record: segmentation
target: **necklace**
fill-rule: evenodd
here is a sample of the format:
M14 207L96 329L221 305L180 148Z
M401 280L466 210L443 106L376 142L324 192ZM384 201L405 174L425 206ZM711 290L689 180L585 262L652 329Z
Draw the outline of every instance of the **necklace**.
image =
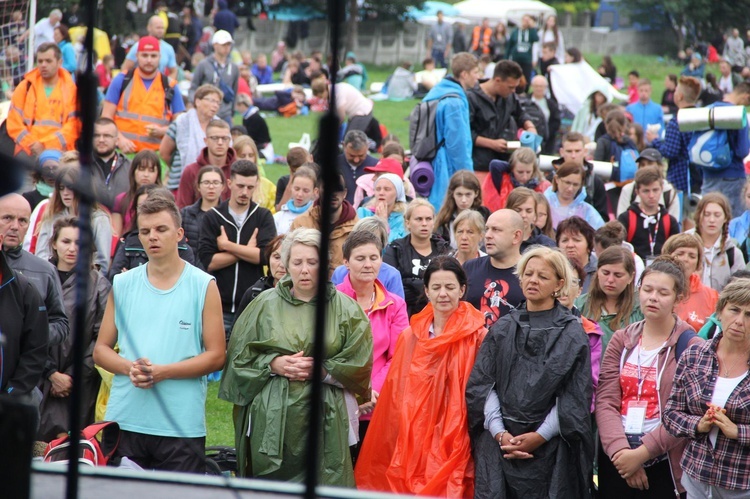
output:
M730 367L726 367L726 364L725 367L724 372L724 376L725 378L729 378L729 373L736 367L740 360L742 360L742 357L739 357ZM725 364L727 363L723 361L722 361Z

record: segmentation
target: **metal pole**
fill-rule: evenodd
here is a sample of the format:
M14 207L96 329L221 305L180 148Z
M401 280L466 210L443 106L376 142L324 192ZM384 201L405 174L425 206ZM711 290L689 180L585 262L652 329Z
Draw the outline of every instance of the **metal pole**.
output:
M319 447L322 413L322 376L327 305L327 296L330 236L332 221L331 201L335 185L340 183L336 162L338 151L339 119L336 110L336 100L335 85L331 84L329 110L320 121L318 141L323 182L323 193L320 204L321 212L321 222L320 226L321 236L315 331L312 355L314 360L308 432L306 485L305 499L315 499L320 457ZM343 17L344 0L328 0L329 20L331 32L331 44L332 62L330 80L335 83L338 64L338 52L341 24Z
M77 78L78 114L82 124L80 138L77 145L80 156L80 175L79 184L81 193L78 209L80 224L79 251L75 271L77 280L73 335L73 365L72 388L70 400L70 444L68 457L69 461L67 474L66 499L77 499L79 481L78 458L81 429L83 360L85 348L84 341L84 330L86 326L88 286L91 267L92 234L90 222L92 199L91 166L93 159L93 137L97 108L97 79L94 73L94 33L96 21L97 0L88 0L88 26L84 44L85 70Z
M29 29L29 35L26 40L27 46L27 67L26 72L30 71L34 68L35 58L35 34L34 29L36 22L37 12L37 0L30 0L28 20L29 22L28 31Z

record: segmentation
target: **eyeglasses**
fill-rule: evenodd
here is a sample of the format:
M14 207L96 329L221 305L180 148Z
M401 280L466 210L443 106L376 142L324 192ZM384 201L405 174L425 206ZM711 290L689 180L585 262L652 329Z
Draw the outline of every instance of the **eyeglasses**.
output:
M218 187L224 184L220 181L201 181L200 184L201 186L210 187Z
M222 104L221 103L219 100L215 99L208 98L204 98L203 101L213 104L218 105Z
M214 142L218 143L222 143L231 141L231 137L227 136L211 136L207 138Z

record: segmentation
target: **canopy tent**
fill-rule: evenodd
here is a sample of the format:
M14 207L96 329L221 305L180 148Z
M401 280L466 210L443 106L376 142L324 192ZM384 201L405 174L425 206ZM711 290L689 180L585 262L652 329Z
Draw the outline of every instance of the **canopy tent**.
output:
M552 88L558 103L575 114L579 111L586 100L593 92L600 91L606 98L608 103L614 100L628 101L628 96L621 93L606 80L585 61L575 63L553 65L549 67Z
M510 21L516 24L520 24L522 17L528 13L538 18L556 14L556 10L545 3L535 0L466 0L453 4L460 17L468 19L472 23L480 24L486 17L493 24L499 21L509 22Z

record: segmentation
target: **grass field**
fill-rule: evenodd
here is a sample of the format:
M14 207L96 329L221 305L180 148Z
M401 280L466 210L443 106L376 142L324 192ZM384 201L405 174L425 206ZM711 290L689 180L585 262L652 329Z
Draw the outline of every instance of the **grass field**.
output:
M631 69L637 69L643 77L647 77L652 80L654 89L653 94L655 101L659 102L664 88L664 77L671 73L678 74L682 68L673 63L653 56L631 55L613 56L613 61L618 69L618 74L625 78ZM208 429L207 445L234 445L231 404L217 399L218 383L213 383L209 385L206 413ZM310 133L313 138L317 137L318 115L309 115L290 118L269 117L267 121L277 154L286 155L288 142L297 142L304 132ZM407 119L416 101L394 102L375 102L374 114L380 122L386 125L389 131L400 137L403 143L408 142L408 124ZM266 165L266 174L274 182L282 175L288 173L286 165ZM388 68L367 68L371 81L384 81L392 71ZM585 57L592 66L597 67L601 61L601 56L590 55ZM716 72L716 67L708 70Z

